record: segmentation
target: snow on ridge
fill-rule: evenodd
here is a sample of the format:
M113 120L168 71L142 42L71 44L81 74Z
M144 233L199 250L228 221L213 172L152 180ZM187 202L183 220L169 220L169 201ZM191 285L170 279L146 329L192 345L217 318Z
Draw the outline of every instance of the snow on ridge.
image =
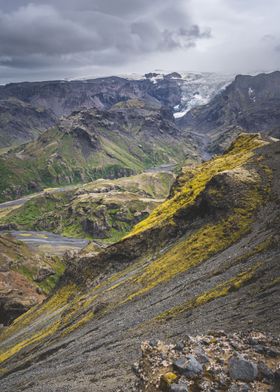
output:
M249 87L248 92L249 99L254 102L256 102L255 90L253 88Z

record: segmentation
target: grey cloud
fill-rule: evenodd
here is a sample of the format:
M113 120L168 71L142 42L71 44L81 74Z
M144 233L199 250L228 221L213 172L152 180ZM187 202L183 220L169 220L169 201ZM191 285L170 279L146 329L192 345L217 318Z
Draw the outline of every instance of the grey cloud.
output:
M212 33L208 30L201 32L199 26L193 25L188 28L180 28L176 30L166 30L164 31L161 43L161 48L164 50L171 50L177 48L184 48L186 49L195 46L195 41L200 38L210 38Z
M82 65L100 65L114 63L118 64L127 63L133 59L153 53L194 46L199 39L210 37L208 32L203 32L192 20L186 9L187 0L84 0L60 0L38 1L31 3L24 1L4 2L0 0L0 65L9 68L63 67L71 69Z

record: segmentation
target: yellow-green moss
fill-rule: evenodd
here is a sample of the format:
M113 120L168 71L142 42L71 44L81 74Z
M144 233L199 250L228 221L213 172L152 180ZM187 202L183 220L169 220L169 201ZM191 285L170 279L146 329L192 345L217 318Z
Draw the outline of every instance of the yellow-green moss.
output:
M162 204L151 213L149 217L135 226L133 230L129 233L127 237L133 236L149 229L164 225L168 223L172 223L174 215L181 209L193 204L199 194L204 190L206 185L210 180L214 176L220 172L227 170L231 170L247 162L253 155L253 150L265 144L265 142L255 135L250 135L244 134L239 137L228 153L224 155L211 160L187 171L186 178L182 177L180 181L185 185L181 186L173 197Z
M176 374L172 372L168 372L161 376L161 382L163 382L166 386L170 385L175 382L176 382L178 378L178 374L177 376Z
M77 321L73 323L63 331L63 335L66 335L83 326L84 325L94 317L94 313L93 311L89 311L88 313Z
M25 340L20 341L20 342L1 354L0 357L0 363L4 362L5 361L9 358L17 353L24 348L44 339L58 330L60 322L56 320L56 322L52 324L46 328L36 333L29 338Z
M176 316L181 313L185 312L197 307L201 306L214 300L218 298L223 297L227 295L231 292L239 289L247 283L252 280L261 264L260 263L246 271L241 273L236 276L206 292L199 295L193 299L189 300L162 313L156 317L156 320L161 320Z
M1 340L6 339L25 327L28 327L34 321L44 314L46 317L48 313L54 312L59 309L63 308L67 303L70 297L76 293L76 286L72 284L71 285L67 285L58 290L53 296L48 299L42 304L30 309L30 310L19 317L1 334ZM21 349L21 344L24 344L24 348L29 343L25 344L23 342L19 342L16 346L15 352ZM26 340L28 341L32 341L32 336ZM37 335L35 331L33 337ZM0 353L4 352L0 349Z
M168 281L176 275L185 271L199 264L213 255L225 249L249 231L251 226L251 217L253 212L259 205L261 201L261 196L256 189L248 193L246 203L245 201L246 209L238 208L234 210L232 215L225 219L215 224L209 224L203 227L186 239L182 240L174 246L162 256L147 266L143 273L138 277L132 281L138 286L138 290L128 296L127 301L132 299L147 292L159 284Z

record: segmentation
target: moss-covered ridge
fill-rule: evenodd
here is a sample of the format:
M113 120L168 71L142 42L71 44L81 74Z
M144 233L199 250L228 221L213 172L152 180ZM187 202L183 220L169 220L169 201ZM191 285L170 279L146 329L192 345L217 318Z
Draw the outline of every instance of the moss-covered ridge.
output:
M145 230L139 231L95 256L73 260L56 294L41 307L37 307L26 314L6 331L3 339L2 360L6 366L12 366L15 355L19 364L29 353L39 351L43 344L47 345L56 344L64 339L68 334L73 333L92 321L97 324L105 317L120 311L125 306L141 307L145 303L144 296L149 295L155 302L156 290L161 290L172 282L176 282L182 277L199 268L202 263L209 264L209 260L233 245L251 233L257 212L265 202L270 192L272 177L259 152L255 154L255 149L265 144L258 136L242 135L233 148L223 158L219 157L204 165L208 174L199 194L189 202L178 197L182 191L188 199L189 192L185 193L184 179L179 179L173 202L177 204L178 198L183 203L173 209L176 215L163 221L161 213L159 221L155 223L158 242L156 246L149 248L150 240L154 242L152 225ZM242 266L238 273L232 273L230 278L197 295L173 309L167 302L163 309L151 307L152 316L146 317L146 323L156 317L164 317L172 312L175 316L192 307L200 307L217 298L226 297L248 285L263 265L254 261L250 267L244 263L247 259L237 263ZM229 272L240 254L232 258L227 270ZM168 242L162 232L175 234ZM254 251L248 253L248 259L257 254L256 245ZM200 168L200 182L203 170L203 164ZM263 252L266 248L260 247L258 252ZM235 198L237 187L239 198ZM30 321L34 327L28 328ZM169 224L174 231L168 229ZM221 278L224 271L220 271ZM179 221L180 227L176 229Z
M205 188L208 182L217 174L225 170L231 170L245 164L253 155L255 149L265 144L264 140L261 139L260 135L255 134L251 135L247 134L241 134L238 138L232 145L226 154L211 160L211 161L196 166L192 169L186 169L180 178L177 184L177 189L174 190L174 196L161 205L144 221L140 223L130 232L129 236L133 236L146 230L172 223L178 212L194 203L198 196Z

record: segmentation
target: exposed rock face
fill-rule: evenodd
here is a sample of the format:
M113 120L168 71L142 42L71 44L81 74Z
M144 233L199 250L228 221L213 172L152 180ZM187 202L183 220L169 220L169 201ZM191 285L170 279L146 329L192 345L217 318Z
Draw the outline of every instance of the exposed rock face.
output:
M55 283L62 272L64 268L62 264L59 260L40 256L34 253L23 243L14 239L10 235L0 234L0 324L8 325L16 318L33 306L41 303L46 298L46 294L53 288ZM51 275L52 279L48 279Z
M151 347L157 347L157 339L173 343L176 347L176 355L172 358L172 368L166 368L168 373L164 381L172 381L172 389L187 390L197 380L178 373L173 364L179 358L186 357L186 365L196 370L201 386L221 388L223 382L233 391L263 382L265 373L269 379L272 371L276 386L280 375L276 365L279 361L278 343L269 334L279 334L279 315L276 311L279 303L279 263L280 143L262 139L257 135L241 135L226 154L192 168L185 169L176 182L169 199L160 206L134 228L127 237L97 254L88 255L84 253L69 260L67 270L56 291L42 306L28 312L6 329L1 336L1 367L5 369L1 382L2 392L28 390L32 392L57 390L117 392L135 390L136 375L131 367L139 358L140 344L142 340L152 341ZM230 378L227 372L229 360L237 351L244 359L261 369L261 381L246 382ZM231 335L229 347L227 338L211 333L205 342L200 341L200 347L194 347L188 336L205 335L210 330L222 330ZM252 329L265 331L268 340L260 335L251 336L257 344L248 343L248 348L237 340ZM213 366L213 373L205 375L205 368ZM268 383L268 388L278 388Z
M8 268L6 268L6 271L1 270L0 275L0 324L8 325L16 318L29 309L33 306L39 304L45 299L45 295L42 293L38 293L36 285L32 284L26 277L19 273Z
M155 343L148 341L141 344L142 356L139 363L132 365L138 377L135 390L143 392L168 391L195 391L208 392L213 390L217 392L226 391L257 391L261 392L277 390L280 353L280 339L257 331L240 334L227 334L222 331L218 331L209 335L189 336L178 344L166 344L159 340ZM278 353L274 356L261 354L256 348L260 344Z
M180 102L180 87L173 81L169 81L166 79L157 81L159 85L163 84L165 92L165 94L159 94L158 87L148 79L136 80L130 80L118 77L106 77L89 80L75 81L49 81L43 82L13 83L0 87L0 98L5 99L13 97L37 107L43 107L59 117L63 115L69 115L74 111L83 108L92 109L90 108L108 109L118 102L136 98L155 101L173 105ZM168 86L173 86L172 98L169 97L170 92L165 88ZM174 100L174 95L177 95L176 102ZM173 93L176 88L176 94Z
M178 120L183 129L190 129L208 135L209 139L208 149L215 153L223 151L233 141L242 128L247 132L259 132L280 138L280 71L269 74L261 74L254 76L238 75L232 83L223 91L216 96L207 105L194 109Z

